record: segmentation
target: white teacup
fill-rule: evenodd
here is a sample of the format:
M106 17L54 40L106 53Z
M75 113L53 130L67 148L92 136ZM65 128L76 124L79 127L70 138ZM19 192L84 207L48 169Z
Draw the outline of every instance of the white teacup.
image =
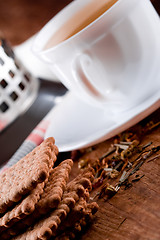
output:
M34 52L50 65L52 71L67 88L83 100L102 108L106 108L118 111L130 108L150 97L156 91L160 88L160 20L158 15L149 0L75 0L60 12L40 31L35 40L33 47ZM87 26L82 27L88 17L94 15L95 7L101 10L108 5L112 6Z

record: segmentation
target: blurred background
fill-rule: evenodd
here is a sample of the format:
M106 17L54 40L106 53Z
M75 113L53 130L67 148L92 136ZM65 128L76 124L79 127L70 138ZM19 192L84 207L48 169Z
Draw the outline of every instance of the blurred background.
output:
M0 0L0 29L4 34L5 38L12 44L10 45L16 45L21 43L30 37L42 28L53 16L68 4L73 1L71 0L17 0ZM160 14L160 0L151 0L158 13Z
M16 0L0 0L0 30L4 35L6 39L10 42L12 46L15 45L19 44L33 35L43 27L53 16L73 0Z

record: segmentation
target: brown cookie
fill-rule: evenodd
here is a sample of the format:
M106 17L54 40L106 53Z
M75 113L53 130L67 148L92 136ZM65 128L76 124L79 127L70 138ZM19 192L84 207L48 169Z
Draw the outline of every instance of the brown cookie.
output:
M44 214L47 214L52 208L56 208L60 202L69 177L69 173L70 173L73 162L71 159L67 159L60 164L55 168L50 171L50 175L49 176L48 181L45 186L41 198L37 204L33 213L28 216L24 219L23 218L23 222L19 222L9 229L4 233L2 234L1 238L4 239L10 239L10 236L13 236L18 234L21 229L25 229L26 228L32 224ZM19 220L21 219L17 219L17 221Z
M77 221L78 222L82 217L84 217L86 206L87 208L87 203L85 198L81 197L80 197L78 201L76 203L74 207L75 208L72 208L68 215L65 219L66 220L62 221L59 227L55 233L54 236L55 236L66 230L66 229L71 227L75 225Z
M90 192L92 188L92 184L91 184L94 179L94 172L93 168L89 167L91 168L88 168L83 171L74 179L68 184L67 183L67 188L69 192L71 188L73 191L74 186L78 187L75 185L79 184L85 188L87 188ZM70 185L71 183L71 187L70 189Z
M49 215L44 217L40 220L33 226L30 228L24 233L12 239L17 240L30 240L34 239L34 240L38 239L45 240L50 238L50 237L55 235L60 224L67 216L71 209L71 207L73 208L78 200L80 196L85 196L85 192L86 194L85 188L89 187L90 189L91 184L90 179L94 178L89 174L87 179L86 174L82 173L82 174L73 180L68 184L67 185L66 190L63 195L61 203L58 206L56 210L52 211ZM80 185L83 189L83 195L82 193L78 196Z
M48 181L44 189L44 191L42 195L41 194L41 198L37 204L35 210L32 215L28 216L23 222L28 226L30 226L31 223L35 222L36 219L40 218L40 216L47 213L52 209L56 208L60 202L62 198L63 193L66 187L67 182L69 178L69 174L71 170L72 164L73 166L73 161L70 159L68 159L64 161L55 168L51 170Z
M79 220L77 216L77 218L72 218L75 220L69 223L71 224L67 224L60 229L59 228L59 232L61 231L61 235L60 232L57 237L56 236L55 240L71 240L75 238L76 238L77 233L81 232L84 227L85 229L85 227L88 223L92 221L94 215L98 210L99 207L97 203L95 202L91 202L93 203L87 203L85 209L81 215L81 218L79 213ZM70 217L72 217L72 213L70 213Z
M57 148L54 144L54 138L47 138L42 144L37 147L30 153L23 158L13 166L5 171L4 173L0 175L0 214L5 213L9 207L10 207L15 203L20 201L23 195L28 193L37 186L37 184L44 182L49 176L49 172L51 168L56 160L56 156L58 152Z
M44 217L39 221L32 227L31 227L24 233L12 239L17 240L22 240L43 239L49 239L53 234L56 230L61 222L66 217L70 210L70 206L74 205L76 201L75 201L74 197L78 198L77 197L77 194L73 194L71 193L69 197L67 193L62 200L63 201L59 204L58 208L49 214L49 216Z
M40 215L41 214L48 212L51 209L57 207L60 202L64 191L66 187L66 185L68 181L70 172L73 165L73 161L70 159L66 159L68 160L65 160L61 163L55 168L51 171L48 182L45 187L44 191L39 202L38 203L36 208Z
M0 233L10 227L14 224L21 219L25 218L25 217L33 212L35 208L36 203L37 203L40 198L40 196L43 192L44 185L44 181L43 183L37 185L36 188L31 191L29 195L18 204L10 211L7 212L4 216L0 218Z

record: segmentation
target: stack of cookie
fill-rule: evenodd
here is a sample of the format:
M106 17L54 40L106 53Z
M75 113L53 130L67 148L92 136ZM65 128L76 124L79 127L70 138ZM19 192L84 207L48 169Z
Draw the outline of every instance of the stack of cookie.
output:
M0 177L0 239L12 239L16 240L21 239L29 240L36 239L62 239L73 239L77 232L81 231L82 226L92 219L93 214L97 211L98 207L96 203L89 203L89 192L91 189L93 178L93 169L91 168L86 170L70 182L68 183L70 173L73 163L71 159L68 159L60 163L57 167L53 168L55 162L58 154L58 150L54 143L54 138L48 138L39 146L12 167L4 172Z

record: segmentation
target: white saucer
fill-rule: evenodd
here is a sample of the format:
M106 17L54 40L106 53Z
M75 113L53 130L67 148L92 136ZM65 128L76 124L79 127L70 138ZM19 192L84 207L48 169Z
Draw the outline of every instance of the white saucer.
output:
M86 147L93 145L110 138L134 125L146 117L160 107L160 89L159 91L139 105L123 113L113 114L106 110L103 110L89 105L83 102L78 98L70 92L65 95L63 100L53 109L52 121L45 135L45 138L52 136L54 137L60 152L69 151Z

